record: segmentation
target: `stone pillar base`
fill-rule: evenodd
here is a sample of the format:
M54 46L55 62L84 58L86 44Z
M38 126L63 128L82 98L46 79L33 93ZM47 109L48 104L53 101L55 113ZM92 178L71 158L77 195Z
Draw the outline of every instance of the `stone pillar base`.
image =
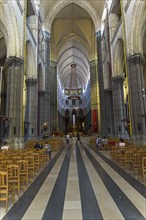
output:
M5 140L8 144L9 146L15 149L21 149L25 147L24 138L9 138Z
M131 140L134 144L139 145L146 145L146 135L142 134L144 135L133 135L131 136Z

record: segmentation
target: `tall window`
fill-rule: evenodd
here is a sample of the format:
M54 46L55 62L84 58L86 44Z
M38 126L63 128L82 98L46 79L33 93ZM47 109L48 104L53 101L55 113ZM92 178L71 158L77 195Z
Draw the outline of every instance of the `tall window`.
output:
M82 103L82 99L80 99L79 102L80 106Z
M72 100L72 105L76 105L76 100Z
M66 105L69 105L69 100L64 101L66 102Z

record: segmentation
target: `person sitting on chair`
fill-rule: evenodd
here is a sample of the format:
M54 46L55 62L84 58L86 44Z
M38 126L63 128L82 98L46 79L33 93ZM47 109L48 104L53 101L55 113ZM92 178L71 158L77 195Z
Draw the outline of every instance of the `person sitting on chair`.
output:
M121 138L119 143L118 144L119 148L124 148L125 146L125 144L124 139Z
M1 148L2 151L7 150L11 147L7 145L7 142L4 142L3 146Z
M38 140L37 140L34 146L34 148L38 150L42 148L42 146L40 145Z

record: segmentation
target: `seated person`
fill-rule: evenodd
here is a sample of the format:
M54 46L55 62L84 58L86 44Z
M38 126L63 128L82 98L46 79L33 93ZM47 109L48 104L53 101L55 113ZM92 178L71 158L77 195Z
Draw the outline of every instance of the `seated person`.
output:
M3 150L7 150L11 147L7 145L7 142L4 142L4 144L1 148L2 152Z
M34 144L34 148L38 150L42 148L42 147L39 143L39 141L36 141L35 146Z
M118 146L121 148L124 148L125 146L125 144L124 139L121 138L119 144L118 142Z
M105 136L102 138L102 142L103 146L107 146L108 144L108 140Z

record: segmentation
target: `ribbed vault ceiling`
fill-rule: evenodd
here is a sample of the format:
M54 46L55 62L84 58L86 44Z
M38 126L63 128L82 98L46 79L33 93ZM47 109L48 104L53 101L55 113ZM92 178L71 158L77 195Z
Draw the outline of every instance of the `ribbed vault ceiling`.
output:
M100 22L103 10L105 4L105 0L90 0L92 1L82 0L79 1L75 0L61 0L57 1L53 0L41 0L40 2L42 7L44 11L44 22L47 28L51 23L51 29L50 27L51 35L51 60L57 62L57 67L58 77L61 83L64 88L70 88L71 68L71 64L76 63L76 70L77 82L78 88L84 88L89 78L90 73L89 62L93 60L97 59L96 44L95 32L100 28Z

